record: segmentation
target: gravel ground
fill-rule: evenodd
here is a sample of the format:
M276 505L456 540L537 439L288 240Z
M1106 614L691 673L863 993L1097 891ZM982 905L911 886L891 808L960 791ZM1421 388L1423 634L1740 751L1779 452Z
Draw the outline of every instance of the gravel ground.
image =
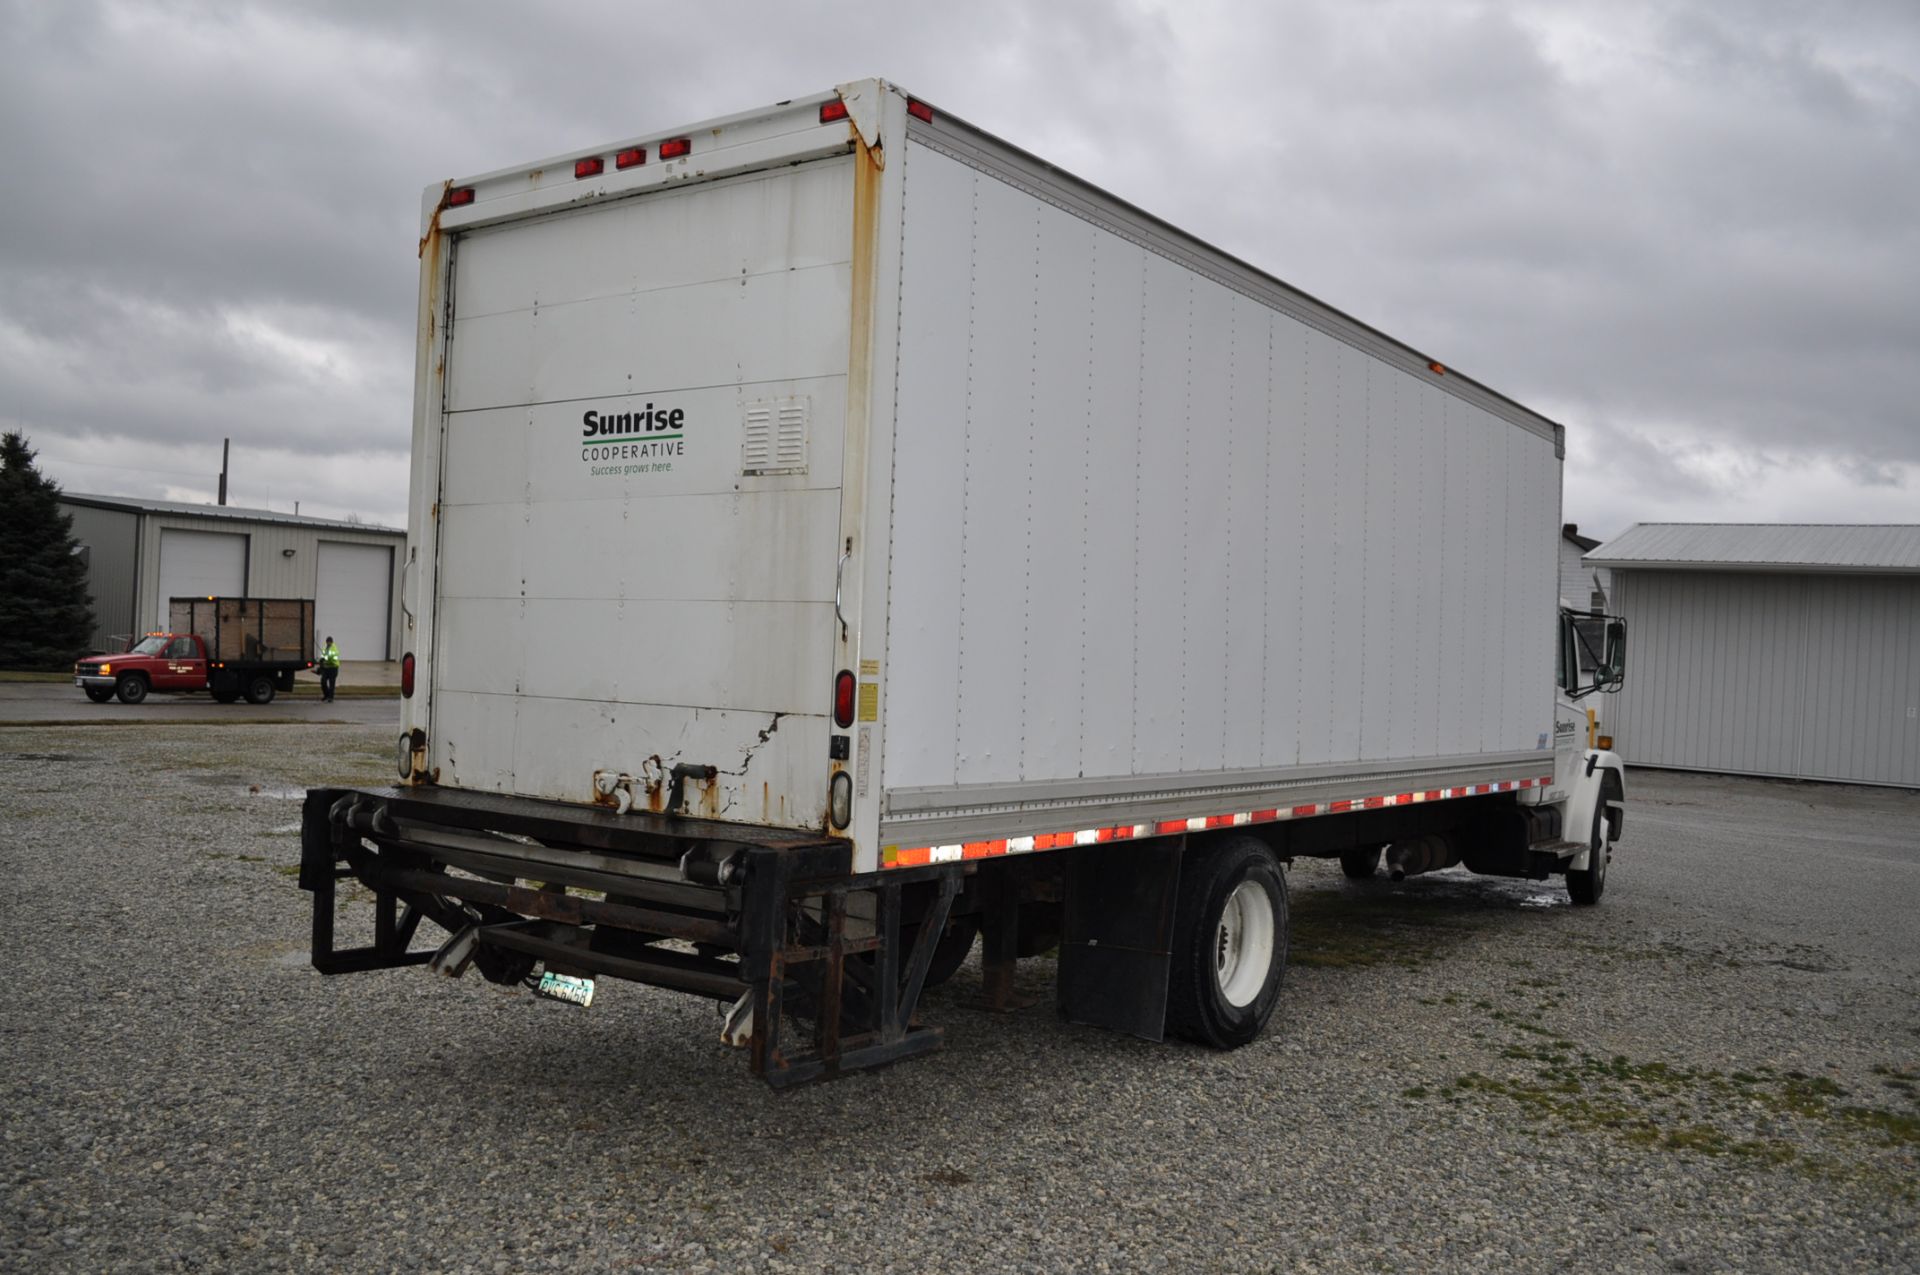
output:
M949 1048L931 1058L778 1097L747 1077L744 1058L720 1045L712 1005L614 982L584 1011L467 979L453 985L416 970L323 979L305 964L306 897L295 889L297 790L311 782L385 782L385 728L261 726L0 729L0 964L9 972L0 1018L0 1268L12 1270L888 1270L1915 1269L1920 1099L1919 795L1635 772L1628 829L1599 909L1573 911L1561 888L1448 874L1352 887L1318 861L1293 869L1296 959L1280 1014L1262 1041L1230 1055L1056 1025L1045 961L1021 966L1038 1008L998 1017L964 1007L971 970L928 999L926 1017L949 1028Z

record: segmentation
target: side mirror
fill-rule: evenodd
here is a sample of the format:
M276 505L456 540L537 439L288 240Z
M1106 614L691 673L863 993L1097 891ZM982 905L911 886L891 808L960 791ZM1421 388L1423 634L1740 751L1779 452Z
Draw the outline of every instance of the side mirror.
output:
M1623 686L1626 657L1626 621L1600 613L1563 610L1561 614L1559 665L1560 683L1570 699L1577 700L1595 692L1614 692Z
M1601 690L1616 691L1623 685L1627 654L1627 627L1624 619L1612 618L1606 622L1603 661L1596 680Z

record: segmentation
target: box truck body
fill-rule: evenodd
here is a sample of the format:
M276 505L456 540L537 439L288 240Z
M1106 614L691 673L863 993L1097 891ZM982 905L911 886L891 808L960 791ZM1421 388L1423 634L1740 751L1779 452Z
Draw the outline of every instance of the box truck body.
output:
M1279 856L1349 850L1357 835L1289 837L1271 827L1452 801L1564 810L1586 744L1555 686L1561 427L1204 243L877 80L825 95L428 190L424 224L408 597L410 691L398 762L412 799L565 818L691 846L826 846L847 880L959 878L963 901L983 861L1263 827ZM1515 835L1567 851L1557 815Z

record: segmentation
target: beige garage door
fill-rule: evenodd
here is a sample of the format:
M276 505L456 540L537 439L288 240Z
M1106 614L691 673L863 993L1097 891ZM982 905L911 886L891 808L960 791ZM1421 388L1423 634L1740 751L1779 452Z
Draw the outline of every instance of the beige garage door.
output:
M318 545L318 576L316 590L316 645L328 635L334 636L346 660L387 660L393 551L390 546L322 542Z

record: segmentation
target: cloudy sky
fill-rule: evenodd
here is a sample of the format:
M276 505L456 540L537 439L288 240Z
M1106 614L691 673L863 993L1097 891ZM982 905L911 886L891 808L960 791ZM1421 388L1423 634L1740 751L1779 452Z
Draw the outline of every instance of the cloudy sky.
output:
M808 3L190 3L0 0L0 420L29 434L49 472L72 491L210 500L223 436L234 440L232 503L404 523L418 202L422 186L880 75L1113 191L1567 424L1566 518L1603 537L1639 519L1920 522L1920 5L1911 0L1598 2L999 0L857 7Z

